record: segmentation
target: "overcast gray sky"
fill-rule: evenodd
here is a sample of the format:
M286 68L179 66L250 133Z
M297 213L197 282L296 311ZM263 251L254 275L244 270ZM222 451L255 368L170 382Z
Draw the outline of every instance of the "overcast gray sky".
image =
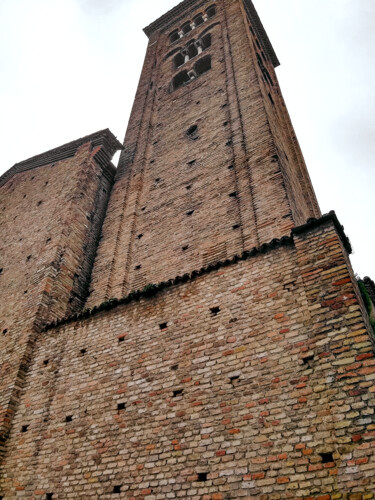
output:
M147 44L142 28L180 2L173 0L0 0L0 134L2 142L0 174L17 162L108 126L119 139L123 140ZM354 270L362 276L369 275L375 280L375 261L373 255L375 244L374 216L375 156L375 103L373 85L375 78L375 0L253 0L281 62L277 71L281 85L323 213L334 209L352 242L355 252L352 258Z

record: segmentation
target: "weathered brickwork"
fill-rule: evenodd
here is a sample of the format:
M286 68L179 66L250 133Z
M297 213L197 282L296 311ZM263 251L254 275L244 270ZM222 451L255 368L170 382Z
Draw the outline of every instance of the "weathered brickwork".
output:
M154 500L185 498L192 500L375 500L375 359L373 323L374 282L366 279L358 285L349 261L350 244L333 212L322 217L276 77L277 57L250 0L186 0L145 29L150 42L123 148L107 129L15 165L0 180L0 499L114 498ZM110 160L117 149L124 149L116 172Z
M112 195L94 270L90 306L94 306L107 299L121 296L148 283L156 283L240 252L289 233L292 225L300 225L310 217L319 216L319 211L307 172L284 105L272 65L264 51L257 48L258 38L251 33L248 18L241 1L216 1L216 14L175 43L170 43L169 34L208 9L212 2L186 2L185 11L170 15L170 19L161 31L152 32L138 91L125 140L125 150L120 161L118 178ZM194 70L198 61L211 57L212 69L175 91L171 91L171 83L177 73ZM211 34L211 46L178 68L173 67L174 56L193 41L201 40ZM273 85L266 83L257 59L257 52L265 57L263 63L271 74ZM195 135L189 138L187 131L194 126L198 127ZM268 93L274 97L272 105Z
M86 143L80 145L71 158L51 163L48 158L38 157L22 164L23 172L19 167L11 178L6 173L7 181L1 186L0 208L1 218L0 223L1 245L0 254L0 409L0 457L2 443L8 432L16 406L18 396L31 354L36 332L44 322L63 317L81 308L86 298L99 235L112 181L110 172L104 175L103 170L94 158L102 148L93 149L89 137ZM53 158L62 157L63 147L49 155Z
M346 256L332 221L328 221L293 237L294 241L242 262L226 266L188 282L168 288L157 295L48 331L39 339L8 445L8 452L1 483L4 498L41 498L51 492L54 498L112 498L118 486L120 498L260 499L307 498L320 499L374 498L375 444L374 407L375 363L370 331L363 319L356 286L346 262Z

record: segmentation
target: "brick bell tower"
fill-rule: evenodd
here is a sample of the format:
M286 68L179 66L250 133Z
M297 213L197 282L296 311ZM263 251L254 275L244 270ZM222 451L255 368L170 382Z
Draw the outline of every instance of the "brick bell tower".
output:
M278 83L274 69L279 62L251 0L223 0L211 1L185 0L145 29L150 41L129 125L96 261L88 305L93 306L113 297L120 297L134 289L140 289L150 283L157 283L227 258L289 233L292 228L320 215L318 204Z

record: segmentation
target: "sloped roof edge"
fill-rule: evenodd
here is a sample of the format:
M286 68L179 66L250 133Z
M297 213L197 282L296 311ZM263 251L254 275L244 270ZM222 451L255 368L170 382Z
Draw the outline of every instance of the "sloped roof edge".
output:
M103 167L107 167L116 151L123 149L122 145L112 133L109 129L104 129L68 143L18 163L13 166L0 177L0 187L6 183L15 175L19 173L60 161L73 157L81 146L86 143L91 142L93 147L104 146L104 150L95 157Z

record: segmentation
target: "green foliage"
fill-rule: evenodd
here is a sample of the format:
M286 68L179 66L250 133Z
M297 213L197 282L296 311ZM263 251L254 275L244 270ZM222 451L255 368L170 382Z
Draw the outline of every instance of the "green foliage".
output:
M364 303L365 303L366 309L370 318L370 323L373 329L373 330L375 334L375 320L371 318L372 303L369 295L365 285L362 280L358 280L358 284Z

